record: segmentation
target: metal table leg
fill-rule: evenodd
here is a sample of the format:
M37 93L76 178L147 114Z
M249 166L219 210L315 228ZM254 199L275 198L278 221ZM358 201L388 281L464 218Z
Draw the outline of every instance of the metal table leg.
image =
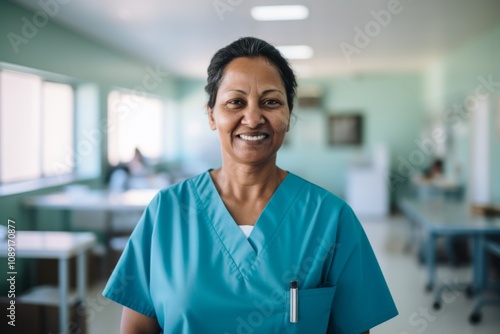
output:
M77 256L77 279L78 301L83 303L86 296L86 288L87 284L86 279L87 279L86 264L86 253L87 252L83 251Z
M427 247L426 258L428 270L428 282L426 288L427 291L431 291L434 287L435 281L435 266L436 268L435 261L435 246L436 238L435 234L431 231L429 233Z
M59 295L60 299L59 312L59 329L60 333L69 333L68 329L69 325L69 315L68 290L69 286L68 259L59 259L59 266L58 270L59 280Z
M473 263L473 278L472 291L474 294L482 292L484 287L486 272L486 268L485 264L486 260L485 247L485 239L484 235L476 234L473 239L474 244L473 247L473 257L472 255Z
M108 277L110 273L111 269L111 263L110 259L111 251L111 245L110 245L112 230L113 212L108 210L105 214L105 221L103 241L104 242L105 252L102 263L102 271L103 277Z

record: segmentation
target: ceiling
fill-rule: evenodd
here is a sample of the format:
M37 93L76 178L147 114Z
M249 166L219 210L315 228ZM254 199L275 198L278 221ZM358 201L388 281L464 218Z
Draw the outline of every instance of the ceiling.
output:
M293 66L301 77L321 77L344 73L356 74L370 72L413 70L422 68L441 55L459 46L500 22L500 0L402 0L396 8L399 13L392 14L385 27L376 22L373 12L385 10L397 0L275 0L271 1L227 0L66 0L67 4L61 5L53 20L77 32L146 61L156 64L179 76L204 78L209 61L215 51L241 36L256 36L277 45L308 44L314 49L313 59L293 61ZM250 10L253 5L302 4L309 7L310 17L303 21L257 22L250 17ZM355 42L356 27L363 31L368 27L373 29L367 46ZM348 62L340 47L348 44L358 49ZM38 1L19 0L14 1L34 10L41 10Z

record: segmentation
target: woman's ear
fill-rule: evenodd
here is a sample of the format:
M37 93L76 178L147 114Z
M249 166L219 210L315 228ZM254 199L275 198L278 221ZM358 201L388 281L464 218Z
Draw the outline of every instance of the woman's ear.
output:
M210 129L214 131L218 129L217 128L215 120L213 114L213 108L210 108L207 104L207 110L208 118Z

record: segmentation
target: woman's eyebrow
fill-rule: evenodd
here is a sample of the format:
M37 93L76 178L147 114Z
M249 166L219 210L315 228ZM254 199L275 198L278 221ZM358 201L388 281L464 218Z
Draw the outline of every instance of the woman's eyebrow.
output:
M267 89L262 92L261 95L263 95L271 93L277 93L283 95L285 94L280 90L278 89ZM242 89L230 89L225 92L235 92L243 94L247 94L248 93L244 90Z
M244 94L246 94L246 91L241 89L231 89L226 92L236 92Z
M280 93L278 94L284 95L284 94L281 90L277 89L269 89L264 91L263 90L262 95L264 95L270 93Z
M277 93L282 96L285 96L285 93L278 89L267 89L260 94L262 95L266 95L272 93Z

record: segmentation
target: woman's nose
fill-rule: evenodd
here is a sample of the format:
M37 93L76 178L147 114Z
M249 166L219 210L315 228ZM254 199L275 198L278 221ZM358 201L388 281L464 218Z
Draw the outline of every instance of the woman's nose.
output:
M244 112L242 123L250 128L255 128L264 123L265 123L265 121L263 113L260 107L260 105L256 104L249 104Z

